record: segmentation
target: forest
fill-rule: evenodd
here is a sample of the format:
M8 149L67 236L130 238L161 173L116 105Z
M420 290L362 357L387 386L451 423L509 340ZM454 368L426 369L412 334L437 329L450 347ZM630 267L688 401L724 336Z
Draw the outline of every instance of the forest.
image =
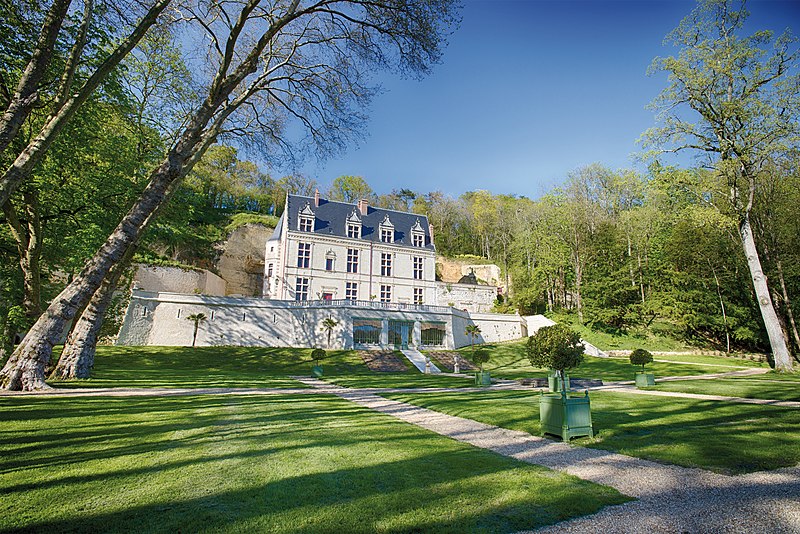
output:
M346 201L368 198L380 206L426 214L434 227L438 254L484 258L500 266L511 290L496 308L503 312L572 314L582 323L608 332L660 332L706 348L771 352L787 371L786 357L800 353L800 339L792 305L800 290L800 81L797 40L789 34L738 37L747 14L720 0L706 0L669 36L681 54L654 60L652 69L669 74L669 84L654 102L655 126L643 134L640 170L608 168L601 162L576 169L540 199L475 190L458 194L397 188L376 194L368 183L381 177L340 176L327 185L323 178L276 172L306 158L332 156L360 136L367 118L361 110L374 92L364 74L369 65L423 75L440 59L446 34L457 25L458 2L409 0L401 10L359 0L344 2L353 13L330 12L325 3L259 6L257 1L225 4L163 0L124 2L2 2L0 16L0 146L2 226L0 233L0 316L4 388L41 388L52 348L70 331L57 372L67 378L90 366L81 354L92 351L117 286L123 286L132 262L181 264L213 269L218 245L234 226L252 221L274 226L287 193L312 194L317 188L330 198ZM662 155L679 151L697 153L696 165L684 168L667 165ZM208 51L203 64L189 54L193 37ZM259 154L260 167L244 155Z

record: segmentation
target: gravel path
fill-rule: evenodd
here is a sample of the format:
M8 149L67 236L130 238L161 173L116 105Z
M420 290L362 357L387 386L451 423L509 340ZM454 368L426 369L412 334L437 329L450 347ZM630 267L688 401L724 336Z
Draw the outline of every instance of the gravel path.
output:
M338 387L319 380L299 378L304 383L358 404L448 437L530 463L540 465L614 488L638 500L623 505L608 507L593 515L547 527L541 532L611 533L738 532L800 533L800 466L774 471L735 476L722 475L703 470L660 464L606 451L578 447L533 436L523 432L505 429L383 398L369 392Z

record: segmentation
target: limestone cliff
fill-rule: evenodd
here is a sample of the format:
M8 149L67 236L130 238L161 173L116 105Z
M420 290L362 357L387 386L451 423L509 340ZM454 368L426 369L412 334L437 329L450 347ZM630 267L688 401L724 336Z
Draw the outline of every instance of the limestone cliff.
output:
M217 270L222 278L227 282L227 295L256 296L261 296L263 283L265 245L267 240L271 235L274 229L263 225L250 223L239 227L233 231L222 245L222 252L217 264Z

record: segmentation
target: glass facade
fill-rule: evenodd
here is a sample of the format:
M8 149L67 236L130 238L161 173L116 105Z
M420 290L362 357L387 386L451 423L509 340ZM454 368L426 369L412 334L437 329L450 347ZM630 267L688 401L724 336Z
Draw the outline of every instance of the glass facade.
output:
M353 318L353 340L355 345L374 344L379 344L382 330L382 320L366 319L361 319Z

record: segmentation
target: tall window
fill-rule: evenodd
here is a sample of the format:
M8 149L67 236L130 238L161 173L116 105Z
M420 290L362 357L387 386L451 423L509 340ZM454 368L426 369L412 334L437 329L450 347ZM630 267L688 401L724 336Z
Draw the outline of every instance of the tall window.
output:
M350 238L356 238L356 239L361 237L361 229L360 225L356 224L348 223L347 226L347 237Z
M303 301L308 300L309 282L309 278L303 278L299 277L296 279L295 298L296 301Z
M267 275L268 278L271 278L273 274L273 265L271 262L268 266L268 270Z
M305 232L313 232L314 219L312 217L304 216L300 216L299 221L299 230Z
M359 252L357 249L347 249L347 273L358 273Z
M413 300L414 304L423 304L423 289L421 288L414 288L413 291Z
M299 243L298 248L297 267L303 268L307 268L310 266L311 248L311 243Z
M381 285L380 294L380 302L391 302L392 287L389 285Z
M392 253L381 253L381 276L392 276Z
M326 255L325 269L328 271L333 271L335 266L335 258L336 258L335 254L331 251L329 251Z
M424 234L418 233L416 233L416 232L412 234L412 245L415 247L423 247L424 245L425 237L424 239Z
M345 299L348 300L354 301L358 300L358 284L354 282L346 282L345 295Z
M423 258L419 257L413 257L413 278L419 280L423 280Z
M393 243L394 232L394 228L381 228L380 233L381 238L381 242L389 243Z

